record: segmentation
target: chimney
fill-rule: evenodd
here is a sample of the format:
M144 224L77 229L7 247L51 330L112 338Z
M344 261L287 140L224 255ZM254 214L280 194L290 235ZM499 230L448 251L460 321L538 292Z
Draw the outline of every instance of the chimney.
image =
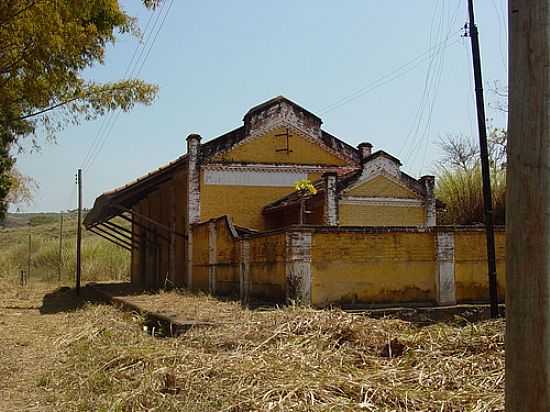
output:
M336 186L337 180L337 176L336 172L328 172L323 174L324 186L324 225L335 226L338 224L338 210L337 193Z
M363 160L370 156L372 153L373 144L366 142L362 142L364 143L360 143L357 148L358 148L359 152L360 152L361 160Z
M191 290L193 281L192 274L192 250L192 225L200 221L200 169L199 160L201 136L197 134L190 134L187 138L188 174L187 175L187 202L186 229L187 239L186 243L187 249L187 255L186 260L187 272L186 287Z
M201 136L197 134L190 134L187 138L188 170L188 194L187 198L188 204L188 218L187 222L190 224L198 223L200 216L200 197L199 178L200 174L199 169L199 157Z
M434 193L435 177L430 175L420 177L420 182L424 188L426 193L425 201L426 219L426 226L436 226L436 201Z

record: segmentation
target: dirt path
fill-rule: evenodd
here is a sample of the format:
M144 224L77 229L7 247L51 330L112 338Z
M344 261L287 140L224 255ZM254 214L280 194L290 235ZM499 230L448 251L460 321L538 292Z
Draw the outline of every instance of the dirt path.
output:
M53 365L59 353L56 342L63 334L63 326L67 321L66 312L77 305L73 297L67 299L68 291L54 292L55 286L49 285L33 285L24 289L2 284L0 290L0 411L40 411L55 410L55 394L48 392L44 389L46 373ZM66 299L60 299L64 295Z

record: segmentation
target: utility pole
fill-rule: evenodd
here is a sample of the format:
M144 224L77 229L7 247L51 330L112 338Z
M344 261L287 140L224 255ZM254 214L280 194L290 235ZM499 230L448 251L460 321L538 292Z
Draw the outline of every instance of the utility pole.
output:
M498 317L497 275L496 270L495 241L493 223L493 214L490 173L484 104L483 85L482 78L479 39L477 27L475 23L474 14L473 0L468 0L468 7L469 21L468 28L471 41L477 115L482 174L484 209L487 255L489 292L490 298L490 311L492 319Z
M32 226L30 220L28 224L29 225L28 240L28 250L27 269L27 275L26 277L27 281L30 277L31 271L31 264L32 244Z
M78 169L77 175L78 193L78 201L77 224L77 240L76 263L76 295L79 296L80 294L81 268L81 220L82 198L82 170Z
M550 411L550 174L550 76L550 9L548 0L510 0L509 5L509 90L506 225L506 273L507 277L505 354L506 382L505 388L506 412Z
M62 254L63 234L63 211L61 211L60 216L60 222L59 243L58 264L58 283L61 279L62 263Z

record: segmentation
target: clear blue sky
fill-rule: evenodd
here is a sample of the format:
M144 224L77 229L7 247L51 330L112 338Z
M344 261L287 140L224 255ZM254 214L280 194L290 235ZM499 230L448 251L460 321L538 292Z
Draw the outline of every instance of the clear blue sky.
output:
M90 168L84 174L84 205L89 208L99 194L155 169L185 152L185 137L192 132L200 133L205 141L241 125L244 113L253 105L282 94L323 118L323 128L353 145L366 141L401 158L404 170L414 175L433 173L434 163L440 154L437 144L439 137L451 133L462 133L477 138L469 39L461 37L461 28L466 20L466 0L352 0L337 2L326 0L281 0L276 2L200 0L175 1L139 76L160 86L159 96L152 106L142 107L120 115L105 139L103 148ZM57 144L43 144L41 152L21 154L17 163L22 172L35 178L40 186L32 206L22 207L22 211L57 211L74 207L74 175L105 123L100 120L67 129L60 134ZM495 81L506 87L507 75L507 21L505 0L477 0L476 17L480 33L484 81L488 106L496 102L496 96L488 90ZM120 79L125 73L138 43L131 36L123 36L108 51L105 65L88 70L87 77L104 81ZM152 13L144 9L138 0L123 0L124 9L138 18L143 29ZM505 114L487 107L487 114L495 126L505 127ZM330 111L325 109L349 96ZM150 21L148 34L157 14Z

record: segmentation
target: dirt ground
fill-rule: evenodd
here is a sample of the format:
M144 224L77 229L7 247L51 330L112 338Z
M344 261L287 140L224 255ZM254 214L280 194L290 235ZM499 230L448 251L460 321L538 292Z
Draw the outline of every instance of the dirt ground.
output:
M64 336L69 320L68 314L83 304L69 288L60 288L50 283L34 283L23 288L9 283L0 283L0 360L0 411L32 411L55 410L52 394L45 387L45 379L61 352L57 344Z

